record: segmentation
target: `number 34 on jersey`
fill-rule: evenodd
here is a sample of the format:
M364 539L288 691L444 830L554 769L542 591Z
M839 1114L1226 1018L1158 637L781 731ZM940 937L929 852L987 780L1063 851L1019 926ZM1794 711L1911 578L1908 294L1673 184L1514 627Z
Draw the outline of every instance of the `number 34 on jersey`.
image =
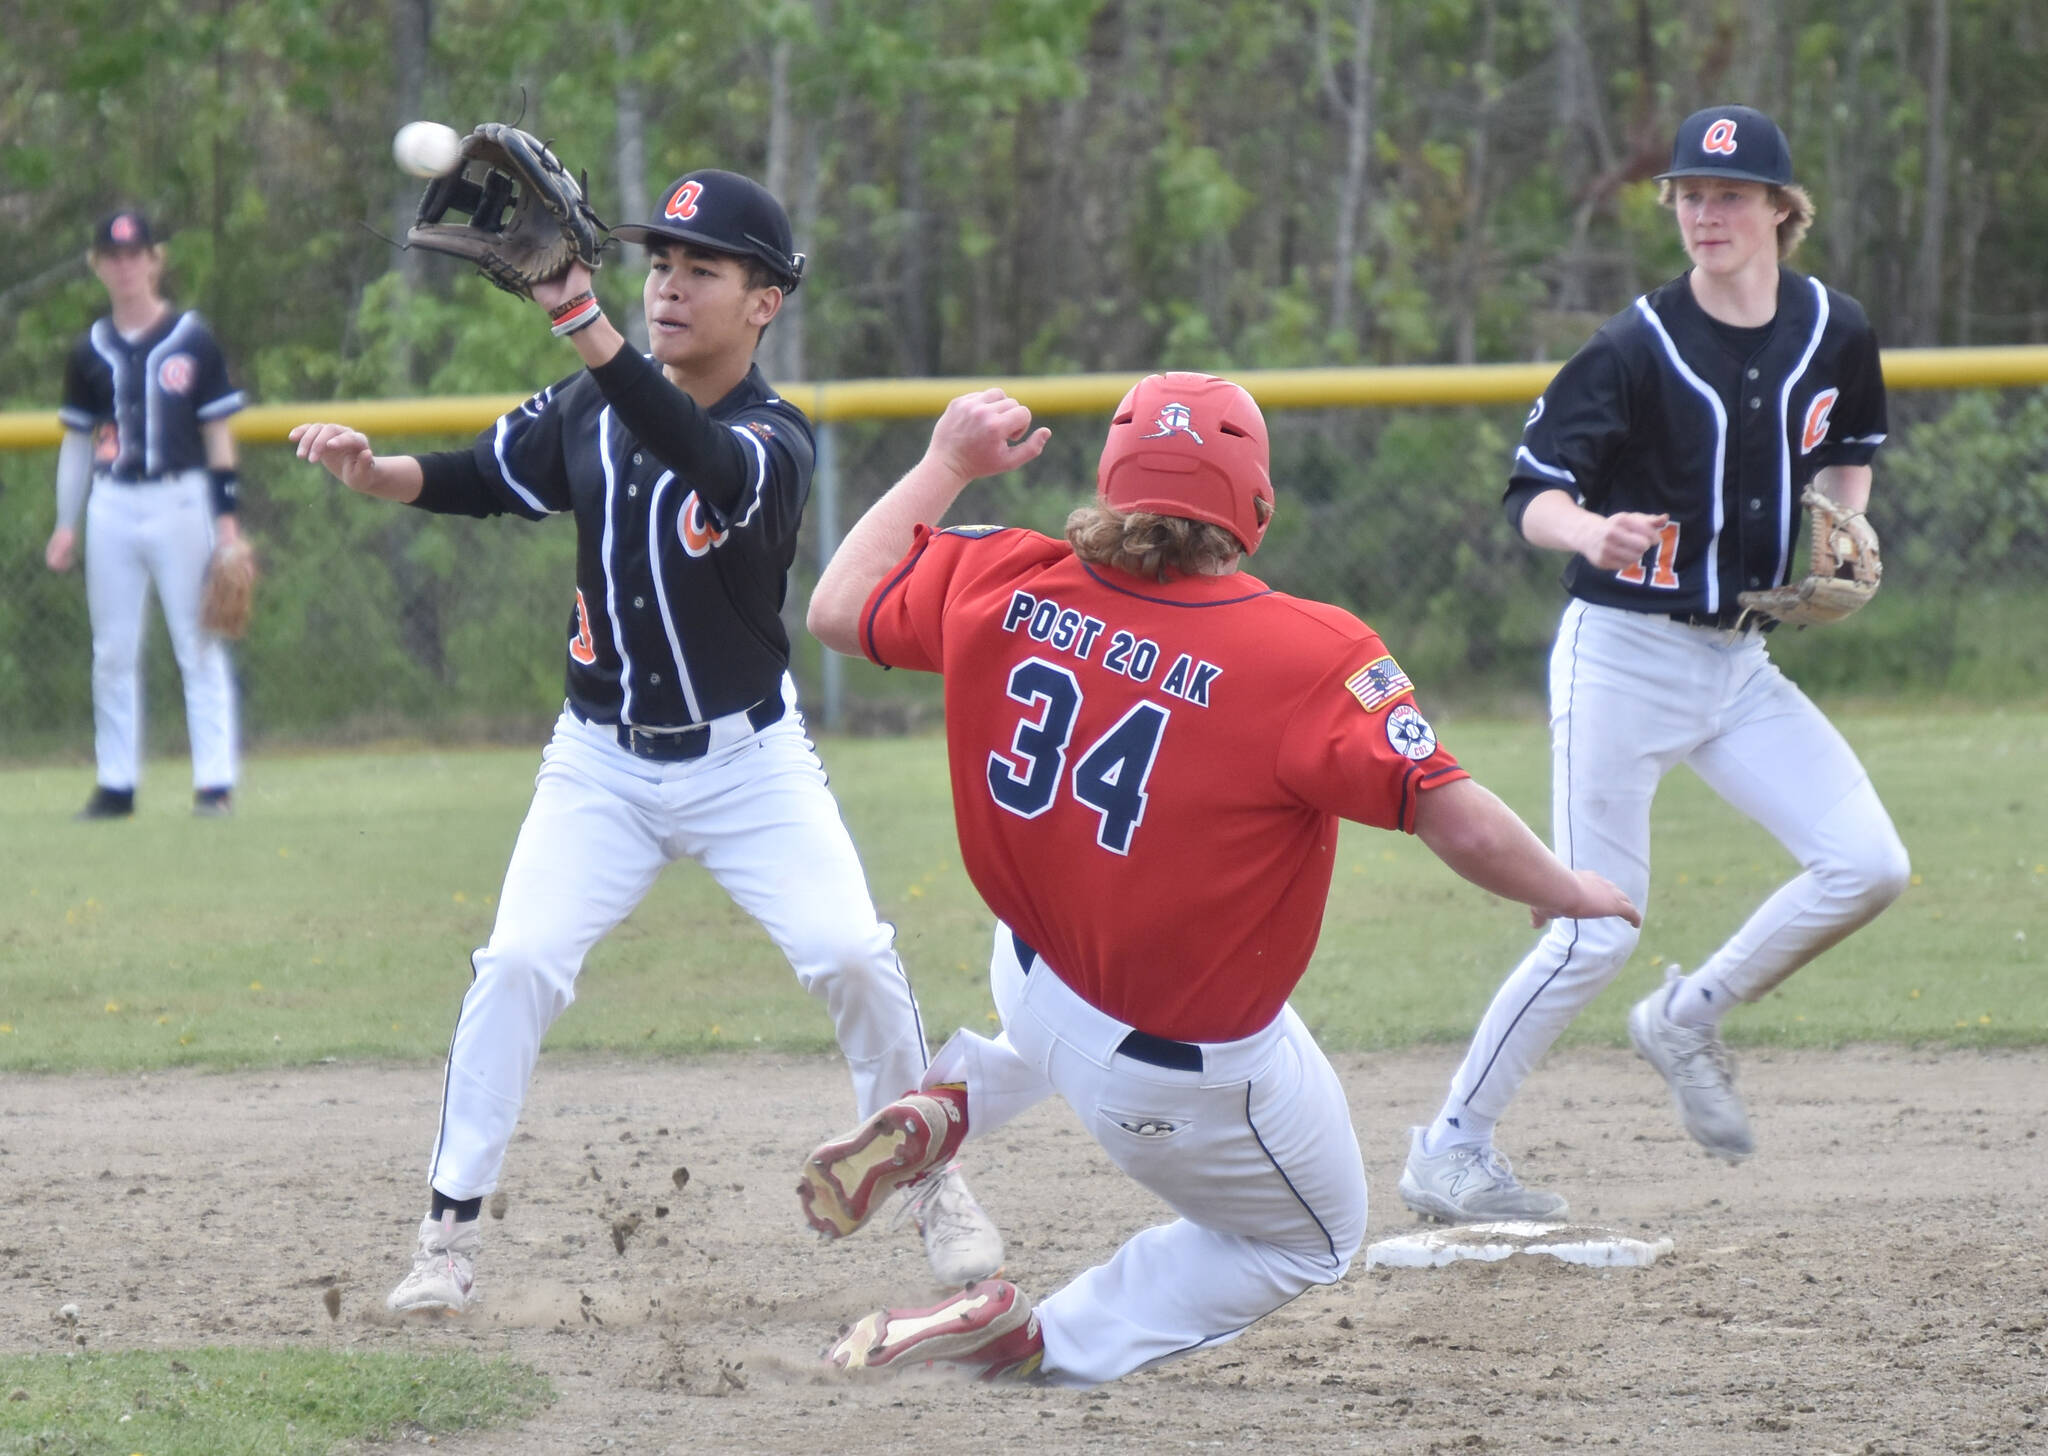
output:
M1076 756L1071 741L1085 696L1079 679L1068 666L1036 654L1018 663L1007 676L1006 695L1026 709L1017 721L1008 753L990 752L986 777L992 797L1004 809L1023 818L1036 818L1051 809L1064 790L1098 817L1096 841L1102 848L1124 856L1145 813L1148 784L1172 710L1154 701L1140 701ZM1156 642L1108 626L1105 621L1018 590L1005 613L1002 627L1085 663L1101 645L1101 666L1136 683L1151 683L1163 656ZM1222 673L1217 665L1181 652L1159 676L1156 691L1197 707L1208 707L1212 685Z

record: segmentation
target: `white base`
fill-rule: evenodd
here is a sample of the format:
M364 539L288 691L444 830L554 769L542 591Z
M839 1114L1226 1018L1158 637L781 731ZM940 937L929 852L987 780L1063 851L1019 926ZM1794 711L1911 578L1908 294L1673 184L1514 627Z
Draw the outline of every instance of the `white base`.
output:
M1494 1222L1427 1230L1376 1241L1368 1247L1366 1267L1414 1268L1443 1266L1459 1260L1500 1261L1516 1254L1542 1255L1590 1267L1646 1267L1673 1253L1674 1241L1669 1237L1647 1240L1628 1237L1613 1230L1589 1226L1527 1222Z

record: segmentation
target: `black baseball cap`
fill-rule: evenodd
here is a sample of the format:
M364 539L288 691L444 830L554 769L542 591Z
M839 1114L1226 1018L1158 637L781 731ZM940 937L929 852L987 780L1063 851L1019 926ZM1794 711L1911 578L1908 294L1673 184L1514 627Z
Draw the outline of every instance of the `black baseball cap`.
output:
M123 249L153 247L156 241L148 219L141 213L132 209L122 209L101 219L94 229L93 240L93 251L102 253Z
M650 244L677 241L724 253L757 259L777 274L785 293L794 291L803 276L806 256L794 251L791 223L781 203L764 186L742 175L717 169L699 169L677 179L663 191L651 220L645 224L627 224L612 228L612 235L631 243Z
M1658 175L1656 180L1702 175L1788 186L1794 181L1788 142L1772 118L1755 109L1734 104L1703 109L1686 118L1677 131L1670 169Z

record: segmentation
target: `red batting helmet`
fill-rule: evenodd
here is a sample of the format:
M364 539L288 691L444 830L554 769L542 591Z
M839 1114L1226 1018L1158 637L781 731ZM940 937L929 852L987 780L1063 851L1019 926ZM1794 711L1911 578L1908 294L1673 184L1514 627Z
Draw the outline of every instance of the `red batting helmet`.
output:
M1207 374L1176 372L1150 375L1134 386L1117 408L1098 467L1098 499L1123 513L1144 512L1200 520L1232 532L1248 554L1256 550L1267 528L1255 502L1263 500L1269 520L1274 496L1270 476L1267 428L1257 404L1241 386Z

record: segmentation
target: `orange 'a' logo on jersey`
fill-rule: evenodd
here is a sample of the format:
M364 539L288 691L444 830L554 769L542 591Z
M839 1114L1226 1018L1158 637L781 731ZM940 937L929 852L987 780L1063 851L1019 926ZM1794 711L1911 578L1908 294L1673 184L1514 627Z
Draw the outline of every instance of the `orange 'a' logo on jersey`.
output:
M1704 134L1701 145L1705 153L1732 156L1736 151L1736 122L1725 117L1714 121Z
M693 491L684 502L678 521L678 531L686 552L693 558L700 558L727 539L729 532L721 530L714 530L706 519L697 493Z
M1809 405L1805 417L1801 435L1801 455L1808 454L1827 437L1830 412L1839 395L1838 388L1830 388L1815 396Z
M687 221L695 217L698 210L698 202L704 189L701 183L693 179L686 181L676 189L664 207L663 216L670 219Z
M569 644L568 651L573 660L586 666L596 664L596 654L583 593L579 589L576 594L576 620L578 631Z

